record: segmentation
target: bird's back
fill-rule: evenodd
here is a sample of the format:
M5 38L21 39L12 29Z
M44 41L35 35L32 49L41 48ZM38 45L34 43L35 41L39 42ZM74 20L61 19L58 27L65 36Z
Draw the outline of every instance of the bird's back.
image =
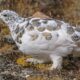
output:
M19 45L21 51L25 53L39 53L37 52L43 53L41 52L46 53L52 53L54 52L55 54L56 50L60 51L61 48L63 52L63 53L67 53L69 50L68 48L70 48L70 52L73 48L74 47L76 46L75 41L74 41L72 36L75 34L75 29L68 24L63 22L64 21L55 20L51 19L47 19L33 18L26 18L24 22L19 24L15 30L16 31L16 35L17 35L15 40L17 44L18 45ZM18 30L20 31L17 31Z

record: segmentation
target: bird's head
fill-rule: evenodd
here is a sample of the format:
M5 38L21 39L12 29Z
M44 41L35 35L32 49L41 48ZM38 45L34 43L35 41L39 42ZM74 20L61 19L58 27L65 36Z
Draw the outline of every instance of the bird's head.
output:
M0 19L1 19L6 23L12 22L16 20L17 20L18 16L19 15L15 12L10 10L2 10L4 11L0 11Z

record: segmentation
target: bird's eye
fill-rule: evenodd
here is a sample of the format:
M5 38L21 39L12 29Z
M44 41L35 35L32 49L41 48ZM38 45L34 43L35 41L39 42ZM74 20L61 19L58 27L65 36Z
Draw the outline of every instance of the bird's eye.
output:
M7 17L7 15L5 14L2 16Z

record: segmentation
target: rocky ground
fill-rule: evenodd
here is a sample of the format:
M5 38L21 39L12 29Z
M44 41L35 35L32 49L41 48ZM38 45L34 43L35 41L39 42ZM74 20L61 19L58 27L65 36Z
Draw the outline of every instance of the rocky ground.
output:
M9 31L4 25L0 27L0 80L80 80L80 58L74 57L73 58L71 54L70 57L68 57L64 58L63 67L64 68L60 71L55 70L53 71L49 71L48 69L51 65L51 63L45 64L38 64L34 65L33 63L27 63L25 62L26 58L30 57L32 56L25 55L20 52L13 41L10 35L9 36Z

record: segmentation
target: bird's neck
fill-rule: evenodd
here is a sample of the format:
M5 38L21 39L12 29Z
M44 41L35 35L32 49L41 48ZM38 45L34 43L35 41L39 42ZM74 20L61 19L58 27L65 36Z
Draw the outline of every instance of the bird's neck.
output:
M8 25L11 32L18 26L16 25L18 25L24 22L24 18L16 18L18 19L8 21L7 24Z

